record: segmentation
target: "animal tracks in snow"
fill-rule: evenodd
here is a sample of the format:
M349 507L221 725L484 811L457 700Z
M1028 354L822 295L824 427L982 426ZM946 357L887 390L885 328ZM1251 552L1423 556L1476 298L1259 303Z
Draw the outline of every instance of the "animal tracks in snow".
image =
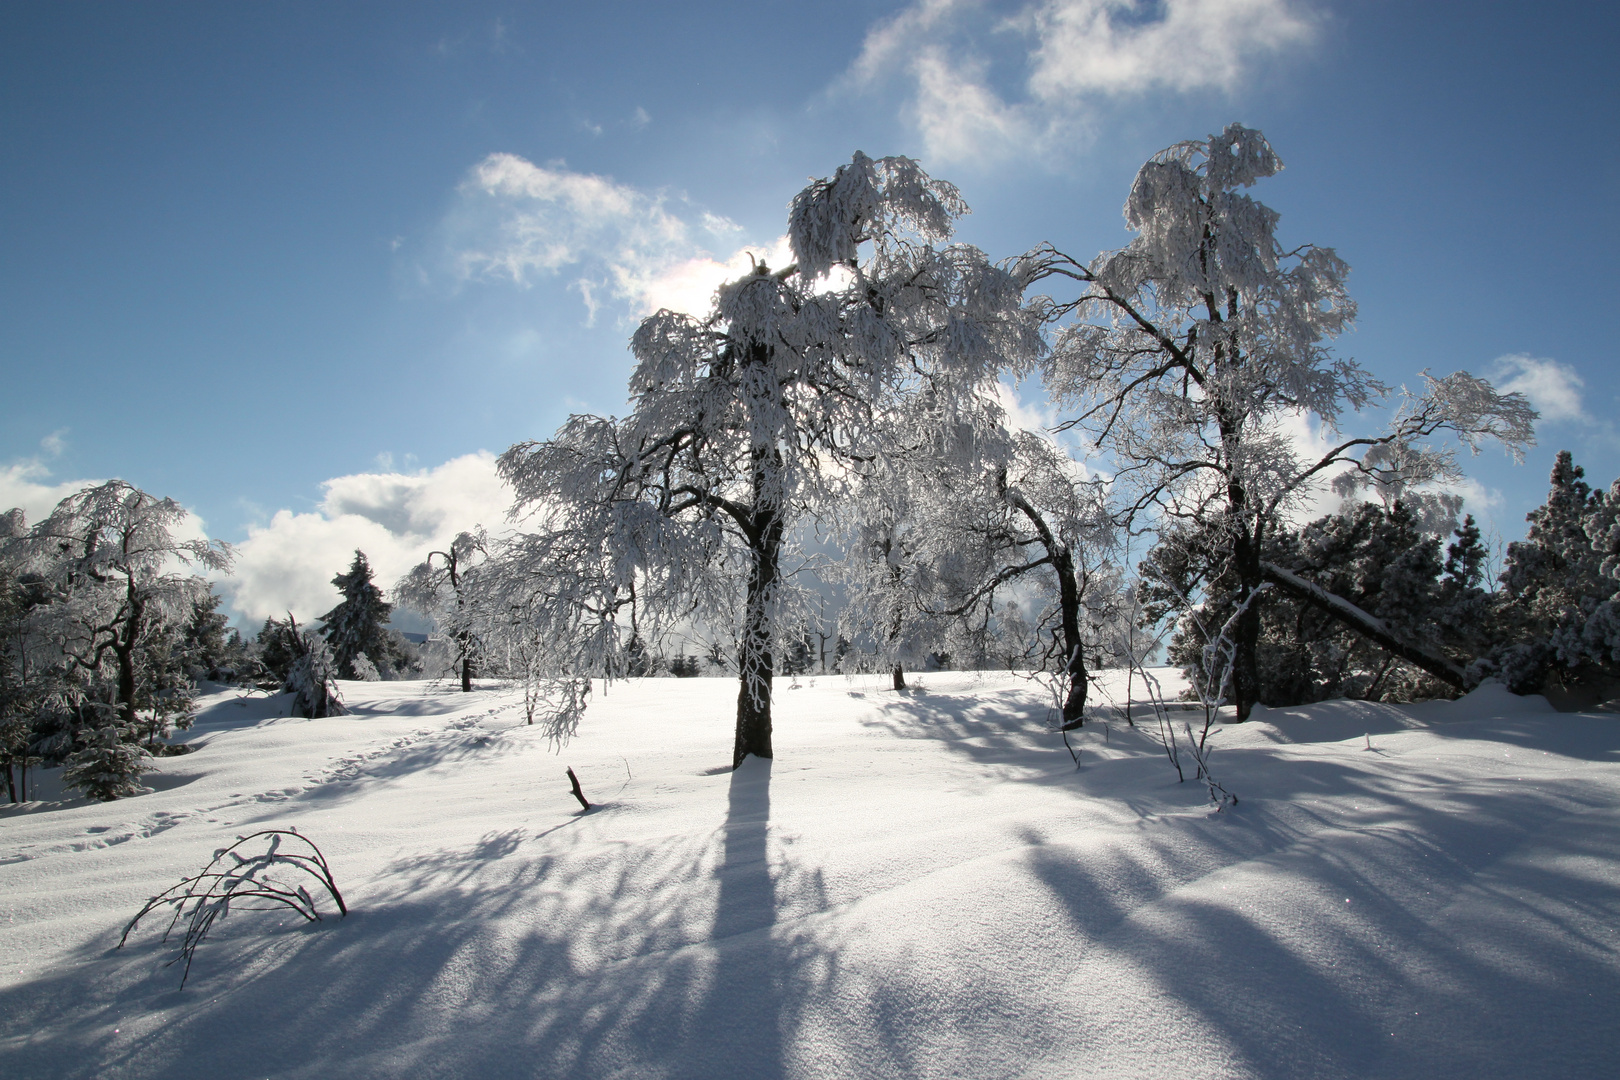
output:
M157 835L197 815L192 811L155 811L139 823L93 826L85 830L84 839L46 846L25 845L13 852L0 856L0 865L22 862L47 856L100 849Z

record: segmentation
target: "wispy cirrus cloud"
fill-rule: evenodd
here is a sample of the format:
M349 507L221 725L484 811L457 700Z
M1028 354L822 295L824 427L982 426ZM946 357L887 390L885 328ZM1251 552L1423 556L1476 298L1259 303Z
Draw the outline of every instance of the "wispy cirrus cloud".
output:
M975 0L920 0L869 30L861 54L840 81L840 87L868 92L884 85L899 84L907 95L905 113L922 137L930 160L950 161L1045 151L1084 130L1102 102L1159 91L1190 93L1233 91L1268 59L1304 50L1314 38L1319 19L1304 0L1034 0L1011 8Z
M706 313L716 287L750 269L750 255L780 266L788 260L785 238L754 246L743 245L742 227L728 219L606 177L570 170L560 163L538 165L512 153L496 153L475 165L458 189L456 202L444 225L448 257L458 280L503 280L525 288L546 280L566 280L566 287L578 293L591 323L608 304L622 306L630 316L640 316L665 307L694 314Z

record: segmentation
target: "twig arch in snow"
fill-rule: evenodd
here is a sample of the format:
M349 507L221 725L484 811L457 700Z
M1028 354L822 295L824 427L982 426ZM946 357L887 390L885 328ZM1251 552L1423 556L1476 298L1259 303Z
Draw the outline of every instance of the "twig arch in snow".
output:
M171 906L176 910L161 939L165 941L184 919L185 930L178 955L165 966L184 960L181 988L185 985L193 957L217 918L228 915L233 903L246 910L272 910L279 906L290 908L309 922L322 921L315 898L322 890L332 899L342 917L348 911L325 858L316 845L295 830L271 829L253 833L218 851L203 870L147 901L124 929L117 947L121 949L142 918L161 907ZM290 882L270 875L277 870L314 879L314 891L295 876ZM261 853L244 855L240 849L262 838L268 838ZM286 841L294 850L282 850Z

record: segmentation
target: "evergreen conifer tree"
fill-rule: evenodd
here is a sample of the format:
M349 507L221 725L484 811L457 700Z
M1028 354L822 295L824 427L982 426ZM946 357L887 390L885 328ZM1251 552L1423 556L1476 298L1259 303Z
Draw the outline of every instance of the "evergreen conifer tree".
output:
M356 549L354 560L349 570L334 577L331 582L341 591L344 599L334 608L320 617L323 624L321 632L331 648L339 678L358 679L355 658L364 652L380 671L394 668L395 649L386 629L393 605L384 602L382 591L373 582L373 571L364 553Z
M1611 491L1593 490L1568 451L1561 451L1555 461L1547 502L1527 516L1530 527L1525 540L1508 545L1506 568L1501 578L1506 598L1501 611L1500 646L1490 658L1490 668L1518 693L1557 688L1587 697L1611 693L1620 677L1620 579L1613 556L1618 538L1614 527L1620 483ZM1556 671L1553 686L1547 676Z

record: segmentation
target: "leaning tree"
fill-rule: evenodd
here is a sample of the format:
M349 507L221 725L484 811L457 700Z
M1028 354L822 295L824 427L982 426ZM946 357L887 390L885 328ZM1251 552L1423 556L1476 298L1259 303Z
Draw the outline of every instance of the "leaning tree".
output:
M799 524L856 491L852 478L887 451L892 418L923 392L945 413L978 410L991 400L1000 366L1040 348L1038 329L1021 302L1024 281L971 246L947 243L954 219L967 210L956 190L902 156L875 160L858 152L851 163L804 189L792 202L788 232L795 262L777 270L758 263L750 274L719 289L712 311L700 318L664 309L644 320L633 337L632 413L623 419L573 417L550 441L516 445L499 460L502 474L516 489L519 506L593 551L604 585L595 610L634 613L637 637L688 618L735 630L739 687L733 760L771 756L771 690L778 633L790 624Z
M1033 630L1024 662L1054 680L1061 725L1067 729L1082 724L1088 686L1087 652L1098 653L1103 647L1091 623L1112 621L1104 610L1118 591L1117 531L1110 513L1107 481L1087 474L1066 449L1045 436L1021 430L1010 434L1000 455L978 474L953 468L936 479L950 494L939 502L953 507L936 525L935 560L940 567L925 601L932 612L972 618L976 611L987 617L1008 595L1020 595L1034 607Z
M1426 380L1422 393L1404 394L1388 430L1373 436L1341 435L1344 415L1381 402L1390 390L1352 360L1333 355L1329 342L1350 325L1356 309L1343 284L1349 268L1330 248L1308 245L1286 250L1275 237L1279 215L1242 191L1283 168L1263 134L1233 123L1217 136L1177 144L1153 156L1138 172L1123 212L1136 239L1085 264L1047 245L1029 255L1022 271L1032 279L1077 284L1078 296L1045 302L1059 332L1046 362L1046 383L1056 402L1071 411L1066 426L1081 431L1110 458L1130 523L1139 528L1168 529L1184 523L1219 531L1222 557L1207 590L1224 593L1235 614L1219 637L1237 718L1246 718L1256 698L1259 604L1268 589L1280 588L1322 608L1454 686L1463 684L1461 668L1419 643L1393 637L1379 620L1262 558L1270 532L1322 481L1334 480L1345 491L1367 484L1388 495L1459 476L1453 452L1429 439L1446 433L1474 449L1493 438L1517 456L1532 439L1534 412L1520 394L1501 395L1466 372ZM1330 439L1328 450L1307 454L1288 436L1288 423L1313 416Z

